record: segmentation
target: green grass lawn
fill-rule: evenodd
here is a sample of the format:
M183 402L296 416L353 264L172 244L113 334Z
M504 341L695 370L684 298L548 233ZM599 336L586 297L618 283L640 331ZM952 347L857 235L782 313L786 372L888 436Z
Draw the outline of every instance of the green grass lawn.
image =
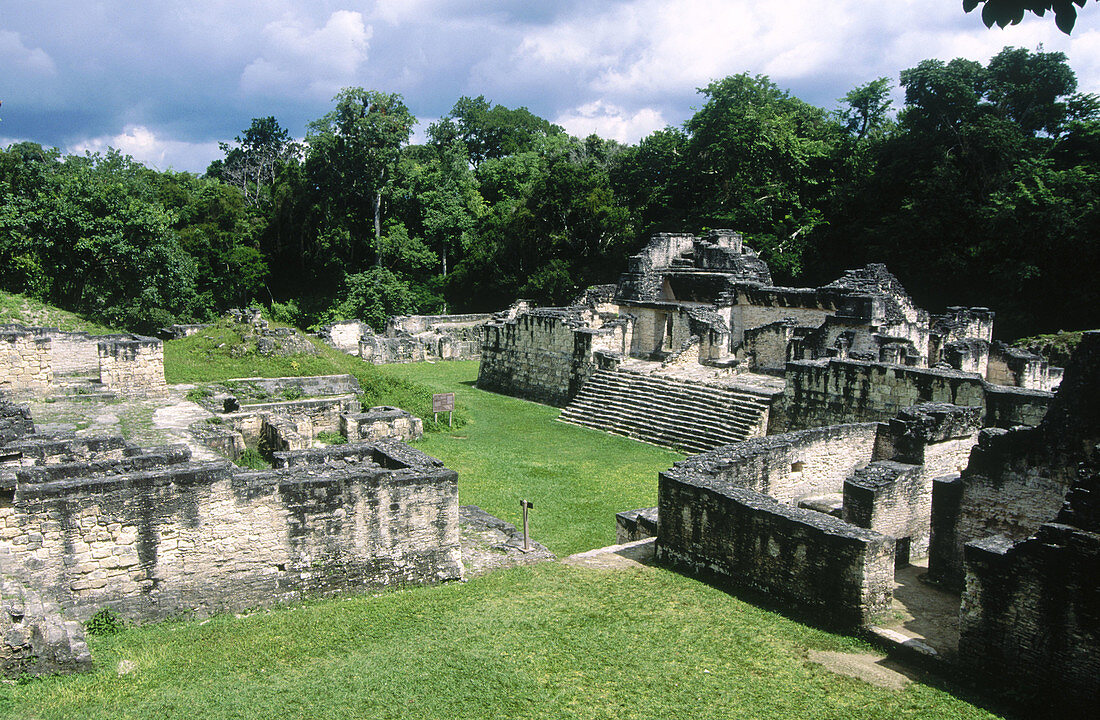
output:
M36 681L0 689L0 715L19 718L218 719L471 718L832 718L985 718L993 716L934 686L916 683L901 691L883 689L829 672L807 660L808 649L847 651L865 649L857 641L804 626L753 606L708 585L660 568L608 572L546 563L538 567L503 571L468 582L312 603L243 617L219 616L207 623L169 622L92 640L99 668L93 674ZM121 660L133 663L133 671L120 676L117 669Z
M658 567L613 571L547 564L507 570L462 583L408 588L194 622L167 622L126 630L115 636L89 638L97 668L90 674L0 684L0 718L186 718L324 718L617 718L995 718L934 680L891 691L832 673L806 659L810 650L866 651L862 641L803 625L689 577ZM229 357L222 329L166 344L166 372L170 382L216 381L235 376L352 373L361 380L371 404L396 404L430 417L430 393L455 391L462 427L430 433L416 445L458 471L461 502L476 504L507 521L518 522L520 498L533 501L532 535L561 556L614 542L614 512L656 504L656 474L680 457L673 452L553 421L559 410L475 389L477 363L461 362L374 367L324 347L317 356L289 358ZM120 675L121 661L133 670Z
M523 498L535 504L531 514L531 535L560 556L614 543L615 512L656 505L657 474L683 455L619 437L554 421L560 410L473 388L479 363L475 361L380 366L383 375L429 387L435 392L456 392L456 405L468 415L467 425L452 432L429 433L414 445L458 471L461 503L479 505L489 513L518 524L520 516L519 501Z

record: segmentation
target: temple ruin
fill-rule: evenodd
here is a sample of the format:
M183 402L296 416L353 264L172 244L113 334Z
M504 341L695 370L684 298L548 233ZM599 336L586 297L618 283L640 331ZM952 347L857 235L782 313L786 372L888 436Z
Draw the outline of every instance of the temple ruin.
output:
M388 319L383 334L376 334L367 323L356 320L333 323L322 328L318 335L330 345L375 364L417 362L433 360L470 360L479 358L481 346L479 329L492 318L492 314L467 314L463 315L395 316Z
M563 407L561 420L693 452L782 431L841 423L884 421L917 402L940 402L981 408L988 425L1034 425L1043 417L1062 372L1041 358L992 340L993 312L985 308L952 307L937 317L917 307L884 265L868 265L819 288L774 287L769 268L736 232L717 230L700 238L689 234L656 234L643 251L633 256L617 285L591 287L572 306L552 308L521 306L483 326L479 387Z
M993 311L951 306L940 316L918 308L884 266L871 264L818 288L775 287L767 266L734 232L714 231L704 236L656 235L614 286L592 287L569 307L533 308L497 317L483 328L479 387L563 407L559 420L696 453L659 475L657 507L620 513L617 519L621 543L653 536L659 560L764 593L785 608L831 626L862 628L910 650L956 663L973 674L1010 682L1042 701L1079 709L1099 697L1100 609L1096 602L1100 552L1096 505L1099 429L1100 333L1087 333L1065 375L1040 357L992 340ZM880 627L896 614L897 575L913 563L927 568L926 581L954 593L959 621L930 647L923 638Z
M80 670L91 663L80 622L107 606L129 620L147 621L189 613L236 611L353 589L459 579L463 576L456 473L438 461L394 439L276 452L272 470L248 471L224 461L195 461L185 444L144 449L116 437L39 436L26 409L0 399L0 669L6 676Z

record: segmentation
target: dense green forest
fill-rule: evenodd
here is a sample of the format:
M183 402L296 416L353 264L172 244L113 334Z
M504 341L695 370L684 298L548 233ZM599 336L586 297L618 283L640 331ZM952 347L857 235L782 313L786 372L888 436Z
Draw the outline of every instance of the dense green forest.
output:
M427 127L426 144L409 144L416 121L400 95L354 88L343 90L298 144L274 117L256 118L202 175L149 169L118 152L71 157L29 142L0 149L0 287L144 333L171 322L205 321L233 306L261 302L280 320L304 326L353 316L379 326L389 314L496 310L520 296L548 304L566 303L587 285L613 281L650 233L724 227L740 229L771 265L778 283L819 284L865 262L885 262L923 306L938 311L946 304L986 305L997 311L1001 337L1100 326L1100 197L1100 98L1079 93L1064 54L1007 48L988 62L927 60L899 74L905 104L891 108L892 83L884 78L853 89L833 112L805 103L761 76L733 75L702 88L699 108L682 127L667 127L630 146L592 136L580 140L524 108L510 109L481 98L460 97L448 115Z

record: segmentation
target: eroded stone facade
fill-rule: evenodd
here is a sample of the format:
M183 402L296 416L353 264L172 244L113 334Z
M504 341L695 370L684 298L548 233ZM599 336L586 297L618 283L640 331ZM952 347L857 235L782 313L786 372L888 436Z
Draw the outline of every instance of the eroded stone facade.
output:
M250 473L225 462L195 462L184 445L144 450L122 442L91 442L69 438L39 438L29 432L26 415L6 405L3 412L12 440L0 448L8 464L0 470L0 557L4 582L0 634L11 639L0 652L6 673L77 668L77 651L56 623L82 620L106 606L140 622L193 612L203 614L295 600L307 596L404 583L438 582L462 577L458 521L457 475L438 461L397 441L387 440L275 454L275 469ZM46 597L55 609L50 617L26 615L26 597ZM54 661L66 652L73 656L69 664Z

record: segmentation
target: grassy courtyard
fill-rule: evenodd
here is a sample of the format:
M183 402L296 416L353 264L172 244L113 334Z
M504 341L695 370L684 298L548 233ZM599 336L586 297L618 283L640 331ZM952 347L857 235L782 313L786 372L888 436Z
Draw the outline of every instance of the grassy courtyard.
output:
M463 583L409 588L197 621L165 622L89 639L97 665L94 673L0 685L0 718L324 718L821 718L996 718L937 680L913 683L902 690L886 689L828 671L808 658L813 651L868 651L861 641L803 625L697 580L656 566L614 571L546 563L536 567L505 570ZM612 543L615 511L655 504L656 474L680 456L660 449L555 422L556 409L476 390L476 363L440 363L371 368L348 357L323 354L309 372L346 372L349 366L372 391L371 402L424 403L432 392L456 391L463 426L429 434L417 445L459 471L461 499L515 523L521 498L533 501L532 534L560 556ZM246 366L219 365L218 355L182 368L188 356L212 352L209 339L167 345L170 379L197 381L246 374L274 375L292 360L257 360Z

